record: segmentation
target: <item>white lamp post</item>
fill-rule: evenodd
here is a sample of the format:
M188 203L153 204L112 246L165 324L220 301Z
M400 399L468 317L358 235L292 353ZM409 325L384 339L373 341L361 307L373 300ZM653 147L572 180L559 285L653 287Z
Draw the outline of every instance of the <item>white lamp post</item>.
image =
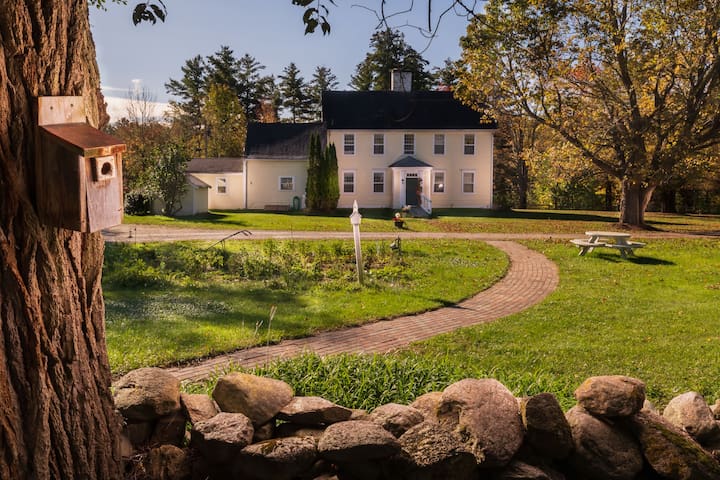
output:
M363 284L363 275L362 256L360 240L360 234L359 227L361 223L362 214L359 214L357 201L354 201L353 210L349 218L353 228L353 233L358 279L359 283Z

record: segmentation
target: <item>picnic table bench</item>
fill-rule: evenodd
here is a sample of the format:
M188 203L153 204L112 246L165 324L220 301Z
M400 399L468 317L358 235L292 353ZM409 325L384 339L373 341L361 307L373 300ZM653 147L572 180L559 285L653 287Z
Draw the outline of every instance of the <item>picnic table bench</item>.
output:
M645 247L645 243L632 241L629 241L631 234L619 232L599 231L589 231L584 233L588 238L580 239L573 239L569 241L580 248L579 255L583 256L587 253L592 252L594 248L604 247L618 250L623 258L627 258L627 254L634 255L634 249Z

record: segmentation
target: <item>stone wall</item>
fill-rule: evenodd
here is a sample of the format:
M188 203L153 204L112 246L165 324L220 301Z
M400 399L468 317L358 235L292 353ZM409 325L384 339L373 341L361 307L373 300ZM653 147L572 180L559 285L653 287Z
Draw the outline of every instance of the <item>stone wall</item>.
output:
M712 409L698 393L688 392L673 399L660 415L645 399L645 385L639 380L621 376L591 377L576 389L577 404L565 414L554 396L546 393L519 399L494 379L466 379L450 385L443 391L424 394L410 405L388 404L367 412L348 409L318 397L295 397L291 385L275 380L236 372L220 378L212 396L180 393L179 381L162 369L148 368L131 372L114 384L115 404L124 419L123 450L129 478L173 480L205 479L340 480L509 479L547 480L720 479L720 427Z

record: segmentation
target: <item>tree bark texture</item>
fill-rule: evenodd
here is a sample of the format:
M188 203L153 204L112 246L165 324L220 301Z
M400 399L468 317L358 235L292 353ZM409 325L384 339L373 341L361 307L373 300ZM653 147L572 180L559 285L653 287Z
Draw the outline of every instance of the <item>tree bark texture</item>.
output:
M41 225L34 206L35 196L44 193L35 191L34 172L37 96L80 95L84 97L88 122L97 126L99 76L89 24L87 0L0 0L0 272L2 276L0 286L0 479L112 479L121 477L121 463L118 445L119 424L110 393L111 378L105 342L104 309L101 286L103 240L100 234L82 234Z
M646 185L639 181L628 179L623 179L622 184L622 190L620 208L620 223L638 226L644 225L644 215L647 207L651 199L655 187L650 185Z

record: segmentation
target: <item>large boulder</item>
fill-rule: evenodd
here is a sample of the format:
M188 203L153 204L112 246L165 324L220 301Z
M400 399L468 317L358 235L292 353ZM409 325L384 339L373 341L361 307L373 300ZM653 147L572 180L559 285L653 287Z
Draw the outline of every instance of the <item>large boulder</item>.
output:
M478 463L482 468L505 466L520 448L524 437L524 432L517 402L512 393L499 382L493 379L465 379L448 386L443 392L438 409L438 421L448 429L458 432L463 438L465 443L475 456Z
M550 459L561 459L567 457L573 448L572 434L570 426L560 405L554 395L547 393L544 393L520 399L519 403L522 421L526 431L526 441L537 453Z
M400 445L393 435L376 423L358 420L335 423L327 427L318 444L320 456L332 462L350 462L354 463L377 460L387 458L400 451Z
M637 441L622 430L592 415L579 406L575 406L567 412L566 417L571 428L574 442L574 452L569 458L572 466L577 472L579 477L591 480L633 480L638 473L643 469L643 458Z
M335 404L323 398L314 396L296 396L286 405L282 408L278 414L278 419L302 425L322 425L335 423L349 420L353 414L353 410Z
M720 434L720 429L714 417L713 413L702 395L696 392L688 392L671 399L661 415L674 425L682 429L697 441L702 444L709 443L716 443Z
M241 413L250 418L254 425L258 426L267 422L278 414L293 398L293 389L284 381L237 372L220 377L212 394L213 398L223 412Z
M477 478L477 464L474 454L467 449L458 433L446 429L435 422L423 422L409 429L399 438L399 442L404 452L410 457L412 464L410 478L425 479L449 479L460 480Z
M193 394L181 393L180 399L183 410L191 424L207 420L219 413L219 409L216 403L209 395L203 394Z
M590 377L579 386L575 392L575 397L579 405L592 415L607 417L624 417L633 415L642 409L645 398L645 384L637 379L625 376L615 375L611 376L602 376Z
M197 450L207 461L209 465L220 464L225 464L235 459L246 446L252 441L254 430L251 420L246 416L240 413L230 413L222 412L208 420L200 422L194 425L191 431L191 446Z
M627 420L632 430L639 440L644 455L647 461L656 472L665 478L676 480L715 480L720 479L720 464L706 451L685 432L671 423L663 417L648 411L642 411Z
M113 384L113 396L116 407L126 419L133 422L152 421L180 410L180 382L176 377L160 368L142 368L130 372Z
M395 403L389 403L376 408L368 415L367 420L374 422L380 425L391 433L397 438L404 434L410 428L424 421L424 415L418 410L412 407Z
M250 479L258 479L289 480L309 470L318 458L316 442L313 437L288 437L269 440L247 446L242 450L238 463L240 471L245 475L241 478Z

